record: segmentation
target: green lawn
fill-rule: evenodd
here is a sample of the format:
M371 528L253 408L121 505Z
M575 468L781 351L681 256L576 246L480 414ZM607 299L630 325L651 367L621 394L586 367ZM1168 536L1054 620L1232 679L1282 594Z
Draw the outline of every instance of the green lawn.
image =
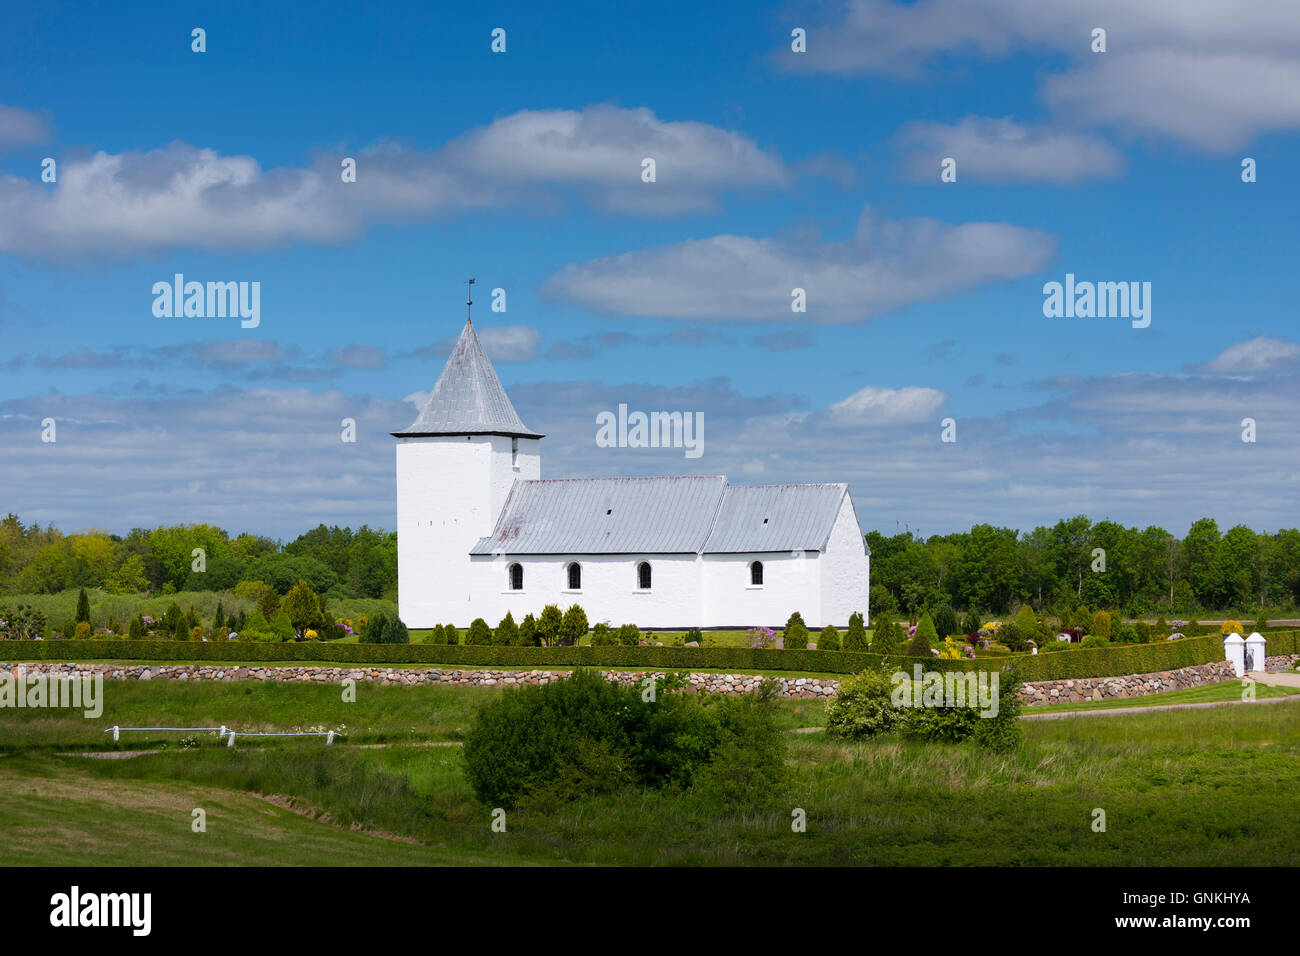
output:
M1231 680L1223 682L1180 691L1174 691L1137 698L1033 706L1025 708L1025 713L1038 713L1105 709L1230 701L1242 700L1242 685L1240 681ZM1267 685L1256 682L1255 695L1257 699L1284 697L1300 693L1300 689Z
M490 831L490 808L478 804L464 779L458 746L428 746L456 741L492 690L359 687L357 703L342 703L338 688L249 682L210 684L106 682L106 711L98 722L20 710L0 710L0 864L150 863L203 865L285 863L907 864L1262 865L1295 863L1300 845L1294 824L1300 797L1300 706L1237 707L1026 723L1021 750L1001 756L963 744L928 744L891 737L849 745L817 735L791 735L786 786L766 810L748 813L706 804L690 793L638 792L584 799L546 812L513 811L504 834ZM327 749L320 741L286 740L226 748L209 737L184 750L173 736L163 752L114 760L59 755L113 746L99 730L113 723L238 723L244 729L347 723L354 736ZM788 729L822 723L822 701L781 701L780 723ZM189 815L196 806L208 810L208 833L192 834ZM791 832L793 809L807 811L807 833ZM1093 809L1106 810L1107 832L1092 831Z

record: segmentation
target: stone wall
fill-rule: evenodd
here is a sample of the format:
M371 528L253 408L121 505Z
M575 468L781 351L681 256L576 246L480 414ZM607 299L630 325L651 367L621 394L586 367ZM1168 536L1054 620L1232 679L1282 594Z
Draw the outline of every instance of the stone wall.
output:
M101 673L107 680L263 680L337 684L346 679L382 685L510 686L546 683L570 675L568 670L542 671L372 667L343 667L322 665L246 666L181 664L173 665L140 665L40 662L2 666L15 674L20 665L29 673L68 676ZM1084 678L1026 683L1019 696L1028 705L1134 698L1234 679L1231 663L1225 661L1162 672L1120 677ZM690 692L739 693L753 691L764 676L740 674L690 673ZM838 690L838 679L766 676L779 684L779 697L799 699L833 697ZM640 685L645 676L664 677L664 672L606 672L602 675L623 685ZM1267 658L1268 670L1290 670L1300 655Z

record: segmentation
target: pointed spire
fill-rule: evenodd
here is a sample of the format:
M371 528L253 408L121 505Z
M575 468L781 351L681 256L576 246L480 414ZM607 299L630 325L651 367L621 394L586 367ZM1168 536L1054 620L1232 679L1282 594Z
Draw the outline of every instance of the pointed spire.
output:
M441 435L494 434L518 437L540 438L544 436L527 428L518 416L483 349L471 321L468 319L428 400L417 419L406 429L392 433L396 437L415 437Z

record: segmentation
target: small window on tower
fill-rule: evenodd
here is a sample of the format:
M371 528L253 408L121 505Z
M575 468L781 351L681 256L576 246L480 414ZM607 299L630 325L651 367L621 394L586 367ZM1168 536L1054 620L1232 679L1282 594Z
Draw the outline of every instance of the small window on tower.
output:
M523 571L522 566L518 563L512 563L509 568L509 589L517 591L523 590Z
M763 586L763 564L758 561L753 561L750 567L751 571L751 586Z
M652 580L651 571L651 565L647 562L640 562L637 567L637 578L638 588L642 590L647 590L651 589Z
M517 468L519 467L519 441L517 437L513 437L512 440L512 467Z
M572 562L567 567L568 590L581 590L581 566L576 562Z

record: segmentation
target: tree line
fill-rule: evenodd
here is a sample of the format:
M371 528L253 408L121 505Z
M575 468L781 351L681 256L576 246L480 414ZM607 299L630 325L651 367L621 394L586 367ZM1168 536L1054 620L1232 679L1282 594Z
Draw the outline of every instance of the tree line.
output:
M0 593L47 594L75 588L98 588L114 594L167 594L182 591L225 591L244 581L263 581L283 596L301 579L319 593L338 597L396 598L396 533L362 527L355 529L321 525L284 544L260 535L243 533L233 537L218 526L199 524L134 529L125 536L94 530L66 535L51 525L25 524L12 512L0 521Z
M1239 524L1222 534L1214 518L1197 519L1182 538L1156 525L1141 529L1079 515L1025 532L982 523L965 532L922 538L912 531L886 536L876 530L865 535L871 551L871 603L873 611L891 609L910 615L945 603L1001 615L1026 602L1041 613L1064 614L1079 606L1115 609L1132 618L1166 612L1188 616L1209 611L1287 609L1300 604L1300 529L1283 529L1268 535Z
M1241 524L1221 533L1215 519L1201 518L1181 538L1157 525L1141 529L1079 515L1027 531L978 523L968 531L922 538L911 530L889 536L874 530L865 536L871 551L871 607L910 615L944 604L1001 615L1026 602L1041 613L1062 614L1080 606L1114 609L1131 616L1293 608L1300 604L1300 529L1261 534ZM250 532L232 536L219 527L203 523L133 530L124 536L99 531L65 534L51 525L25 524L12 512L0 522L0 593L53 593L82 586L121 594L227 590L244 581L263 581L283 596L301 579L322 595L395 599L397 578L396 533L381 530L320 525L285 544Z

